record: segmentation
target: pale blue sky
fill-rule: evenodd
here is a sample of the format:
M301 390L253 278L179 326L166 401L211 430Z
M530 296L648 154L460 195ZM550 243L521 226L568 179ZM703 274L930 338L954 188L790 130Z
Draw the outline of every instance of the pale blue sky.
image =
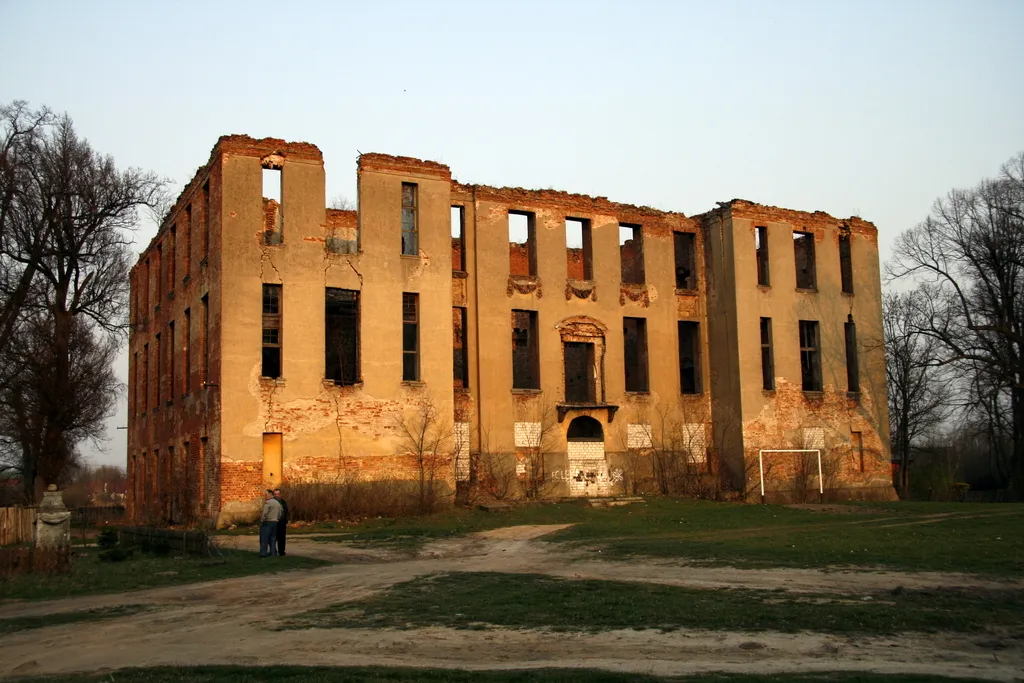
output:
M314 142L324 151L329 194L354 198L357 149L441 160L463 182L568 190L693 214L733 197L845 217L855 212L878 225L884 258L895 235L924 218L934 198L953 187L973 184L1024 147L1024 1L926 2L462 2L16 2L0 0L0 101L24 99L68 112L97 149L112 154L119 164L148 167L184 186L221 134L240 133ZM124 433L112 430L108 451L96 460L124 464ZM140 246L154 234L148 224L139 233ZM125 423L125 404L110 424Z

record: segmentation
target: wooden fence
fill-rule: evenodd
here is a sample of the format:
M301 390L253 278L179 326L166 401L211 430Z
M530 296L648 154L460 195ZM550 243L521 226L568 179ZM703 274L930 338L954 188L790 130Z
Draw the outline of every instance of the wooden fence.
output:
M11 507L7 508L0 508L0 546L10 545L31 542L33 537L33 526L35 518L36 509L29 507Z

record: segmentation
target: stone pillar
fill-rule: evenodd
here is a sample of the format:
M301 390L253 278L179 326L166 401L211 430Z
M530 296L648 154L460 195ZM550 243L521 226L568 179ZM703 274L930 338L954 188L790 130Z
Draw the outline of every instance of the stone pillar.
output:
M45 493L37 511L34 536L34 547L38 550L56 551L57 555L62 558L69 558L71 548L70 525L71 514L65 506L61 494L54 485L50 485Z

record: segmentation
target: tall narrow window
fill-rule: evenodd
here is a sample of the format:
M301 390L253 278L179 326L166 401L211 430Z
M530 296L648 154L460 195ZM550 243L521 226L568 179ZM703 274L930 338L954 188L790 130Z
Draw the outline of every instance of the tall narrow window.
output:
M763 387L764 390L774 390L775 386L774 375L774 363L772 343L772 331L771 318L761 317L760 322L761 358Z
M594 367L594 344L585 342L567 342L563 342L565 393L565 403L589 404L596 402L596 387Z
M353 290L327 288L325 298L326 303L325 312L325 377L339 385L354 385L360 380L359 353L359 291Z
M142 413L147 413L149 406L149 371L150 367L149 362L149 345L144 343L142 363L143 361L141 394L142 400L141 405L142 409Z
M175 288L175 268L176 256L175 252L176 246L176 234L177 228L176 224L172 224L169 230L167 260L168 292L173 292Z
M804 391L821 391L823 387L821 369L819 330L818 321L799 321L800 351L802 387Z
M862 432L856 431L851 431L851 440L854 453L858 466L859 472L865 472L865 461L863 443L863 437Z
M537 259L535 217L533 213L514 211L508 211L508 220L510 260L510 275L531 277L537 275Z
M583 219L565 218L567 266L567 278L574 280L594 280L591 233L591 221Z
M839 245L842 293L852 294L854 292L853 285L852 259L851 250L851 237L849 233L841 233L839 237Z
M641 225L634 225L620 224L619 229L620 258L621 262L621 282L628 284L645 284L645 278L643 244Z
M184 328L182 336L182 349L184 365L183 372L183 393L188 394L191 390L191 371L192 367L191 360L191 316L190 309L186 308L184 312Z
M202 202L201 206L202 216L202 247L203 261L208 257L210 238L210 185L208 180L202 185Z
M645 392L649 390L646 320L642 318L636 318L624 317L623 322L624 352L625 364L625 388L627 392Z
M174 321L169 321L168 326L167 352L168 358L168 391L167 399L168 403L173 402L175 390L177 385L176 381L175 366L176 346L175 325Z
M143 281L140 285L142 300L142 319L148 318L149 313L150 291L152 285L150 260L148 257L144 264Z
M402 183L401 189L402 207L401 211L402 247L402 255L418 256L418 217L417 213L418 191L417 185L413 183Z
M467 311L466 307L453 307L453 387L464 389L469 388L468 338Z
M262 289L262 368L261 373L263 377L278 378L282 377L282 349L281 310L282 306L281 293L282 289L281 285L263 284Z
M796 273L796 288L811 290L816 289L815 246L813 233L805 232L793 232Z
M140 373L141 369L139 365L139 355L137 351L133 353L133 358L132 367L134 371L134 381L130 385L132 389L132 400L131 411L132 415L138 415L140 411L138 409L139 405L140 385Z
M403 293L402 307L403 333L403 381L419 381L420 377L419 356L419 336L418 295L413 293Z
M701 367L699 323L688 321L678 321L678 340L680 383L681 394L696 394L701 393Z
M209 319L209 301L208 294L201 298L202 329L201 348L201 373L202 385L205 387L209 382L209 347L210 341L209 332L210 328Z
M182 260L184 275L186 276L190 275L191 254L192 238L191 240L192 230L192 205L190 202L186 208L183 229Z
M162 393L161 389L163 381L163 363L161 341L161 336L158 332L155 336L154 354L155 358L155 369L156 375L155 379L156 393L156 399L154 407L156 409L160 407Z
M676 288L683 290L695 290L697 286L696 239L695 233L673 232L676 279Z
M453 271L463 272L466 270L465 239L465 210L463 206L452 206L450 211L452 252L452 267Z
M163 289L164 270L163 247L162 243L157 245L155 261L155 298L154 309L160 306Z
M280 245L283 240L283 188L282 184L283 174L281 168L263 167L263 196L262 203L264 214L264 245Z
M855 393L860 391L859 384L859 365L855 323L854 323L852 315L848 315L848 322L844 323L848 391Z
M539 349L537 337L537 311L512 310L512 331L513 389L539 389Z
M757 270L757 282L759 286L770 286L769 254L768 237L768 230L766 226L757 226L755 230L755 243Z

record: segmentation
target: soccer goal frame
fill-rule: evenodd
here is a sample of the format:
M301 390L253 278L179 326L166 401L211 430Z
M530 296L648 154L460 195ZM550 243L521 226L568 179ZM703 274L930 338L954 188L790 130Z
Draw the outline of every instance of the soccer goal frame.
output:
M819 482L819 496L823 498L823 483L821 453L821 449L759 449L760 494L762 504L765 504L764 472L763 461L764 453L812 453L816 454L818 468Z

